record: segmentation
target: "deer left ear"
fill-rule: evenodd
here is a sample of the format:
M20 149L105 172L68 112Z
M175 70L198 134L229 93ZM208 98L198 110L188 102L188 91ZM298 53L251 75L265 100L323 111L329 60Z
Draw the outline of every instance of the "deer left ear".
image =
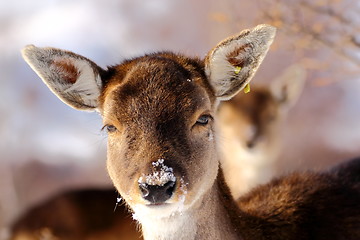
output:
M205 60L205 70L210 84L219 100L227 100L234 96L248 84L257 70L263 59L268 51L271 44L275 36L276 28L269 25L258 25L255 28L243 31L237 35L224 40L217 45L207 56Z
M96 111L98 107L98 100L102 87L102 81L99 73L102 69L87 58L71 52L54 48L39 48L32 45L29 45L22 50L23 57L26 61L41 78L51 91L66 104L78 110L92 111Z

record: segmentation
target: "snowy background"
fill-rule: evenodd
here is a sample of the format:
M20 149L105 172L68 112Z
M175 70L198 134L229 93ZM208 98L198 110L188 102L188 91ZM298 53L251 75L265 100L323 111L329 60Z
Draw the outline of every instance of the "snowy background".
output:
M359 66L334 53L332 47L319 44L307 39L313 46L296 52L292 47L304 45L290 45L299 37L282 30L282 24L258 14L262 8L257 1L173 0L106 0L102 1L74 0L25 1L15 0L0 2L0 159L0 228L7 225L20 213L39 201L63 189L110 185L105 168L105 154L106 136L100 132L101 118L95 114L78 112L68 107L55 97L21 58L20 49L29 44L40 46L52 46L73 51L91 59L103 67L119 62L125 58L159 50L171 50L192 55L204 56L220 40L241 30L265 22L276 24L280 28L274 45L253 82L267 83L281 73L284 68L293 63L300 62L309 70L305 91L298 103L290 112L288 123L280 134L285 138L286 144L278 165L279 174L296 169L320 169L360 154L360 78L357 71ZM348 16L357 23L357 15L349 11ZM345 1L351 9L357 2ZM360 52L355 50L350 53L357 58ZM350 75L343 68L355 69ZM336 0L324 2L339 4Z

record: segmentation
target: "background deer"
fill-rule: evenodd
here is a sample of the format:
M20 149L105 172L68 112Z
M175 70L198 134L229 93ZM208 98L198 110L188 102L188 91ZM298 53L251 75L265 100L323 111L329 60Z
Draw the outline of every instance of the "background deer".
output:
M251 88L251 94L238 94L228 101L222 102L219 107L218 117L219 135L219 142L221 153L221 161L226 181L229 186L233 196L236 199L257 185L265 183L275 176L275 165L281 151L282 145L282 141L281 132L286 126L285 122L286 116L289 110L297 101L302 91L306 77L305 70L299 65L293 65L288 68L277 78L270 83L270 87L260 86L255 84Z
M314 174L312 178L309 174L292 175L279 181L281 186L273 194L261 195L266 190L276 189L276 182L264 187L263 191L255 192L248 196L250 204L260 211L253 214L251 207L243 207L244 203L240 201L240 209L235 203L223 178L222 170L219 166L215 123L218 103L231 98L248 84L266 54L275 34L275 28L263 25L250 30L245 30L238 35L225 40L212 50L203 61L167 52L152 54L126 61L105 71L89 60L73 53L51 48L37 48L31 45L24 50L24 56L33 68L56 95L65 102L76 109L100 112L104 120L104 127L108 132L108 172L116 188L134 213L133 217L139 221L145 239L270 239L306 239L310 236L322 236L333 233L334 218L326 222L324 228L314 229L307 228L308 222L314 219L311 215L301 218L306 210L298 211L287 211L291 207L301 209L302 199L308 197L311 201L309 207L316 205L314 201L324 201L318 204L322 210L318 212L309 211L318 218L335 203L332 198L333 186L347 181L324 174ZM358 211L344 211L345 206L349 209L347 201L336 201L339 206L338 211L332 212L339 227L333 236L349 236L349 233L359 234ZM301 198L286 205L287 196L294 190L302 190ZM357 200L359 189L351 185L359 181L354 180L343 185L352 189ZM288 226L286 217L303 220ZM317 198L310 189L317 185L316 192L325 198ZM349 197L350 191L340 195L342 200ZM262 203L271 201L275 203L269 208ZM281 213L288 213L284 219ZM279 213L275 210L284 210Z

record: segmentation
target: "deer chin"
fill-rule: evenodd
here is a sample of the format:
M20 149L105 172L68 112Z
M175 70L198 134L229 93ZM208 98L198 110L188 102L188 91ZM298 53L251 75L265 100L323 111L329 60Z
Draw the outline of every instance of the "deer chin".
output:
M179 216L181 216L186 208L186 207L183 202L177 202L173 203L153 204L137 204L131 208L134 210L133 218L141 223L145 221L151 220L157 220L161 219L174 217Z

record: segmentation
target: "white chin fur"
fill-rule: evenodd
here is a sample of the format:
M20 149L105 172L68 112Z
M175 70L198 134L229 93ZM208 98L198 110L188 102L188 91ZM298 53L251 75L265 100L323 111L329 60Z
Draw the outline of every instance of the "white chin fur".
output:
M178 215L182 215L184 210L184 203L182 202L178 202L176 203L171 203L160 205L151 205L137 204L134 206L132 208L135 213L133 214L133 218L141 223L145 222L148 220L153 220L165 218L169 218Z
M194 239L196 232L196 221L193 216L186 211L183 211L184 204L180 202L159 206L149 206L141 204L138 204L133 207L134 213L133 218L137 220L142 226L142 231L145 239L155 240L163 240Z

